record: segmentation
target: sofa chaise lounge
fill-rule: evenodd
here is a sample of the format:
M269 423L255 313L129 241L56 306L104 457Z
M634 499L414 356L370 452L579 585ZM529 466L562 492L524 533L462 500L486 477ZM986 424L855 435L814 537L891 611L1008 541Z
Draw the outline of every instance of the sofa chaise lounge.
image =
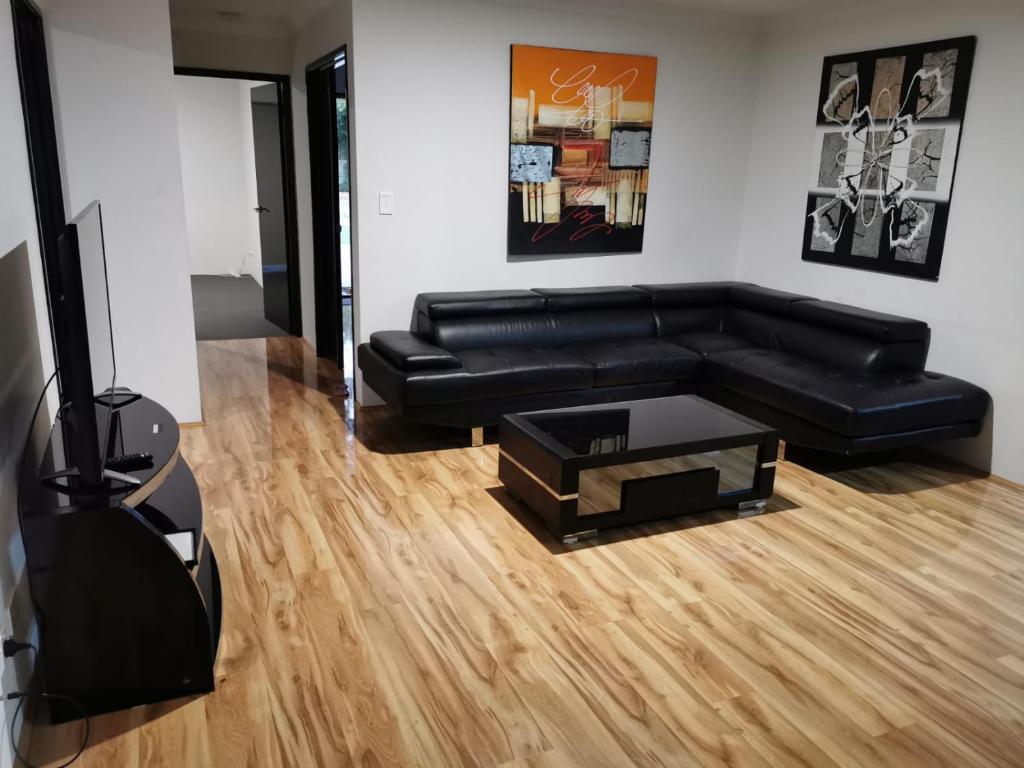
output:
M407 421L472 428L498 423L503 414L573 405L695 393L777 428L788 444L850 456L978 435L990 404L989 393L968 381L925 370L931 330L924 322L748 284L721 282L706 283L419 294L415 302L411 331L377 331L357 350L364 381Z

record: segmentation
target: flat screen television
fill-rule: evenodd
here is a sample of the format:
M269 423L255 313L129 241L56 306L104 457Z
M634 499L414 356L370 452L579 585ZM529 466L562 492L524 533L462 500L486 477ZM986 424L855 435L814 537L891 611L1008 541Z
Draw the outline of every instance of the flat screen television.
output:
M67 466L75 469L73 485L97 489L105 484L104 468L109 455L117 378L100 201L93 201L65 227L58 244L61 294L54 320L61 395L61 419Z

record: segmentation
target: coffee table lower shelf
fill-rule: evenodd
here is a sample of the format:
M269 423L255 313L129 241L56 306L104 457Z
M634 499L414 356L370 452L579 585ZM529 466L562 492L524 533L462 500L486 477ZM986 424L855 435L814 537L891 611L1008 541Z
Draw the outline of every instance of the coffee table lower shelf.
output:
M655 494L639 496L648 502L629 500L619 510L582 515L578 514L579 494L558 494L503 451L499 458L499 479L511 494L541 517L547 527L566 544L576 543L580 539L592 537L604 530L719 509L737 509L742 517L762 513L772 493L774 470L774 462L758 466L759 473L767 476L753 489L747 492L721 496L716 492L710 497L706 490L713 480L717 486L718 471L714 469L697 469L656 478L665 482L656 484L666 493L670 484L674 491L658 498ZM653 482L649 490L656 490Z
M664 407L684 407L695 413L727 414L735 423L708 439L706 432L689 441L685 426L679 429L680 436L659 445L632 451L623 436L608 442L608 428L593 425L602 415L587 408L506 416L502 422L499 459L499 478L508 491L543 519L546 527L567 544L604 530L719 509L737 509L742 517L762 512L773 492L778 445L777 431L693 396L685 403L665 401ZM574 436L582 431L613 446L607 453L582 454L550 438L550 434L537 428L549 413L557 416L559 427L564 427L567 417L576 420ZM648 410L660 404L645 404Z

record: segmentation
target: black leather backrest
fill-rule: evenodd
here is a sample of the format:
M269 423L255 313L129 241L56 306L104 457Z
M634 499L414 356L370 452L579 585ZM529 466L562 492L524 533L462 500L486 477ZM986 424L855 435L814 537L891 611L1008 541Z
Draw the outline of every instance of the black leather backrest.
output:
M744 308L779 316L787 316L793 303L814 300L810 297L776 290L754 285L742 285L729 288L729 299L732 306Z
M458 318L434 321L433 326L434 343L446 350L455 351L470 349L482 349L498 347L530 346L549 347L557 345L552 316L547 313L532 314L515 314Z
M555 344L564 345L578 342L614 340L634 338L649 338L655 336L655 327L652 312L647 309L604 309L573 312L555 312L550 315L554 331Z
M709 282L666 284L653 285L649 284L634 286L652 295L652 304L655 308L664 307L697 307L728 304L731 288L750 285L745 283L727 281L725 282Z
M724 311L729 302L731 289L749 284L729 281L651 285L647 284L635 286L651 294L658 337L670 337L693 332L719 332L721 328Z
M665 338L693 332L717 332L721 330L722 321L725 309L725 305L711 305L686 308L669 308L655 309L654 314L658 337Z
M438 321L462 318L535 313L543 313L546 309L546 298L527 290L491 290L487 291L447 292L422 293L416 296L411 331L434 338L433 324Z
M794 303L790 309L790 315L794 318L810 324L885 342L921 341L927 339L929 332L927 324L922 321L833 302L816 300Z
M619 309L649 307L651 303L651 295L645 291L629 286L606 286L602 287L555 289L533 289L533 292L545 297L548 311L557 313L558 312L605 309Z
M816 361L824 365L863 374L899 371L922 371L926 362L928 347L927 339L913 341L888 343L874 339L835 331L831 329L792 319L732 306L727 311L723 323L725 332L741 336L764 348L773 349Z

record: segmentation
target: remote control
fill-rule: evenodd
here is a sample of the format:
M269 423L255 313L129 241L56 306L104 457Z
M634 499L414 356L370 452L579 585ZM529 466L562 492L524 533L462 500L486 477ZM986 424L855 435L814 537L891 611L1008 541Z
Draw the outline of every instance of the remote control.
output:
M105 467L109 469L122 472L150 468L153 463L153 457L151 453L147 452L140 452L136 453L128 454L112 457L106 461Z

